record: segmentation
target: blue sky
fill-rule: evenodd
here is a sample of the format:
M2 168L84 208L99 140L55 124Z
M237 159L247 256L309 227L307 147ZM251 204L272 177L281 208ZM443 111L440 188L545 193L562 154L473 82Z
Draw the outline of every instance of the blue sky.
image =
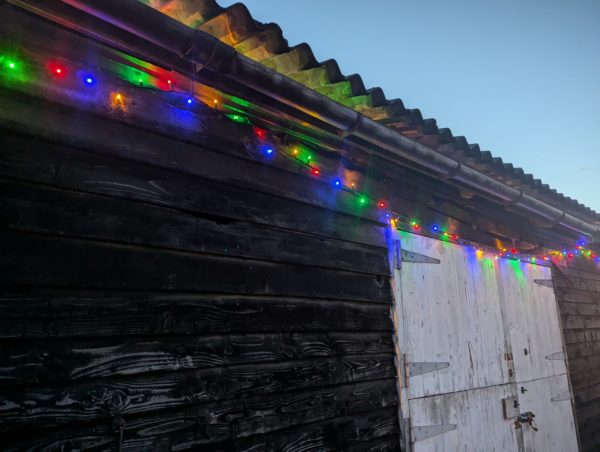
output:
M369 2L352 0L242 0L258 21L279 23L290 45L309 42L318 60L335 58L345 74L360 73L367 87L381 86L389 98L401 98L407 108L419 108L425 118L435 117L440 127L449 127L455 135L464 135L468 141L524 169L554 188L600 212L600 0L574 0L570 2L551 0L374 0ZM222 6L233 4L231 0L219 0Z

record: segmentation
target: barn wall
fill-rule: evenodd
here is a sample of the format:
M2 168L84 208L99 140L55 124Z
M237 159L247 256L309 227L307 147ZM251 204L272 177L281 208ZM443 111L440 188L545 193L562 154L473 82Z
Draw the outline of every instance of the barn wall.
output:
M390 286L384 223L324 206L302 194L318 193L320 185L308 177L227 155L161 135L53 106L33 104L46 129L32 134L22 132L36 129L30 124L2 121L0 152L0 248L0 436L3 450L47 447L74 449L87 447L136 449L205 447L212 450L289 450L322 449L399 450L399 432ZM76 125L78 133L66 134L52 124ZM116 431L124 424L122 441Z
M553 274L555 289L561 313L566 347L581 445L583 450L595 450L600 444L600 272L597 267L583 259L576 258L563 262L555 268Z

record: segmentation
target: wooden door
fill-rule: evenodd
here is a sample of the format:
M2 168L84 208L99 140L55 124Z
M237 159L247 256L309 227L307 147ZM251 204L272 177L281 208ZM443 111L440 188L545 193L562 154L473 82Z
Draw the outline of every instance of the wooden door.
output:
M394 286L397 300L396 321L402 374L401 381L402 414L410 443L405 446L415 451L493 450L502 451L539 450L569 451L577 448L565 363L562 359L562 341L555 300L551 289L533 281L549 279L549 270L543 267L487 257L478 257L474 249L404 232L398 232L394 251L400 263L395 271ZM517 415L529 411L534 412L539 431L535 432L527 425L517 428ZM557 395L562 401L550 401Z
M512 347L512 355L517 391L521 412L531 412L535 414L534 422L536 430L528 424L521 426L525 451L577 451L577 437L568 376L557 304L551 282L551 269L546 267L520 263L512 261L499 266L500 290L500 298L506 318L506 335Z

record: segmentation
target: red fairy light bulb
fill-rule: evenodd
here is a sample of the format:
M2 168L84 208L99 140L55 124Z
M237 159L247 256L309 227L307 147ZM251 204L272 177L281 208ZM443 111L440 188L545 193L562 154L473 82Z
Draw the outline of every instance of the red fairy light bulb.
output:
M519 253L518 249L514 248L511 248L510 252L513 254L517 254Z
M263 129L256 127L254 127L254 133L256 137L260 140L265 140L267 137L267 131Z
M312 174L316 176L320 175L320 170L317 168L312 168L312 171L311 169Z
M62 64L58 62L54 61L52 61L47 64L47 67L53 77L58 78L63 78L67 75L67 71L66 67Z
M383 201L379 201L378 203L378 207L382 209L384 209L386 207L386 203Z
M570 260L571 259L574 257L574 254L572 253L568 253L567 256Z

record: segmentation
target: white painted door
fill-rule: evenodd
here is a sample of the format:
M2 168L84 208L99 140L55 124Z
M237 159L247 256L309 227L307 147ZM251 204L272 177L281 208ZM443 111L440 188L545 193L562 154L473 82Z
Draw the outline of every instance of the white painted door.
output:
M551 281L551 270L545 267L519 263L512 261L499 265L500 295L507 326L505 333L512 346L512 353L517 389L521 412L531 412L535 414L534 420L537 431L527 424L522 427L525 451L577 451L577 439L567 370L557 304L552 287L543 283Z
M423 259L414 255L401 263L401 269L395 270L396 310L395 317L398 333L399 353L404 372L401 394L401 412L410 424L411 439L413 451L577 451L577 445L565 363L560 355L563 350L558 314L552 288L533 283L535 279L550 279L549 269L538 266L477 256L474 249L399 231L397 238L402 249L435 259L440 263L415 262ZM539 429L536 433L529 425L517 428L514 415L532 411ZM513 412L504 416L503 399L507 399ZM562 401L550 401L556 394Z

